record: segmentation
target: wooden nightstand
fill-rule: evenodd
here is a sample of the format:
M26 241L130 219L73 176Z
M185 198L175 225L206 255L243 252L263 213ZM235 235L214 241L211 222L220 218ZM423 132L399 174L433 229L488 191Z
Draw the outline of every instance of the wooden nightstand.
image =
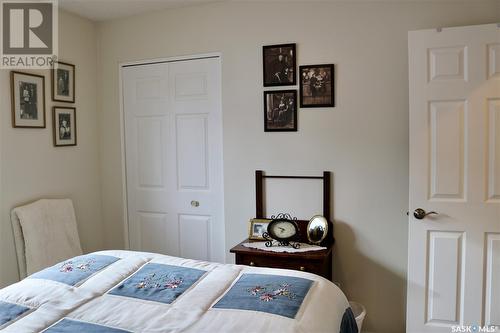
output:
M330 219L330 172L324 171L322 176L277 176L265 175L264 171L258 170L255 172L256 192L256 218L265 218L264 195L264 183L265 179L273 178L286 179L298 179L321 180L323 183L323 216L329 220L329 224L328 233L325 239L321 242L321 246L326 247L326 250L303 252L294 253L274 252L245 247L241 244L249 241L248 239L233 247L230 252L235 253L236 259L236 264L264 267L290 269L304 271L316 274L324 277L329 280L332 280L333 250L334 241L333 232L333 224ZM307 229L308 221L302 220L296 220L299 230L300 242L307 243Z
M235 253L236 259L236 264L246 265L260 267L264 267L288 269L298 270L313 273L324 277L329 280L332 280L332 245L328 246L326 250L313 251L298 253L291 253L273 252L250 248L240 245L249 241L245 240L231 249L230 252Z

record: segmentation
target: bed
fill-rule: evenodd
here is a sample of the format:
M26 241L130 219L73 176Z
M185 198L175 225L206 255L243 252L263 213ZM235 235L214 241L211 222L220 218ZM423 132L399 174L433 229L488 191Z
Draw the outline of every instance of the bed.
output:
M205 262L150 253L127 251L101 251L72 258L36 273L17 283L0 290L0 331L5 332L108 332L112 333L135 332L317 332L356 333L357 329L354 317L345 296L335 284L317 275L297 271Z

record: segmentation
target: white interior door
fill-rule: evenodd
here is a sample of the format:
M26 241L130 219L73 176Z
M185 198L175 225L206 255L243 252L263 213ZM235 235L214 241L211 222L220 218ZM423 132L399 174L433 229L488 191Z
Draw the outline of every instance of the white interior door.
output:
M154 252L194 259L224 262L225 237L223 207L222 132L220 57L202 59L176 61L126 67L122 69L123 102L125 118L125 138L129 239L131 249Z
M452 332L452 326L473 325L500 325L500 29L494 24L487 25L419 31L409 33L410 139L410 196L407 331L412 333L423 332ZM413 211L418 208L439 213L417 220Z

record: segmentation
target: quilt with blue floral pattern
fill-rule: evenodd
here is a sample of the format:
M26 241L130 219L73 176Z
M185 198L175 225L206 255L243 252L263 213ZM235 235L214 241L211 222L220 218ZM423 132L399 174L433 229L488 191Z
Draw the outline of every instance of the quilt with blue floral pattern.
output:
M133 275L115 288L109 292L109 294L129 297L165 303L171 303L181 295L206 273L202 270L185 267L160 264L152 263L148 263Z
M60 333L72 332L111 333L138 332L183 332L187 333L210 332L312 332L357 333L357 324L346 297L338 287L322 277L305 272L215 263L174 257L151 253L118 251L102 251L72 258L34 274L23 280L0 290L0 329L2 333L37 332Z
M120 329L114 328L109 326L105 326L91 323L68 319L69 318L63 318L62 320L51 326L44 332L47 333L73 333L77 332L92 333L126 333L130 332Z
M28 277L29 278L45 279L55 281L73 286L85 280L92 275L113 263L119 260L119 258L105 255L83 255L68 260L45 269L39 272L35 273Z
M270 313L291 318L295 317L313 281L304 278L275 275L253 274L243 274L230 289L214 306L216 308L251 310Z

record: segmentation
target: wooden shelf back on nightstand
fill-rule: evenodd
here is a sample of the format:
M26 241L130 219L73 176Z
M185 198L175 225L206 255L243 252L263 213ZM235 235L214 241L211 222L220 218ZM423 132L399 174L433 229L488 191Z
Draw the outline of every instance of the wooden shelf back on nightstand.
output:
M320 245L329 247L334 244L333 229L333 224L331 218L331 205L330 201L331 179L331 175L329 171L324 171L322 176L292 176L270 175L265 175L264 171L260 170L256 170L255 174L256 190L256 218L262 219L267 218L265 213L264 204L264 183L265 179L315 179L323 181L323 215L329 222L328 234L324 241ZM300 235L300 241L306 243L308 242L307 235L307 226L309 221L305 220L298 220L297 222L299 227Z

